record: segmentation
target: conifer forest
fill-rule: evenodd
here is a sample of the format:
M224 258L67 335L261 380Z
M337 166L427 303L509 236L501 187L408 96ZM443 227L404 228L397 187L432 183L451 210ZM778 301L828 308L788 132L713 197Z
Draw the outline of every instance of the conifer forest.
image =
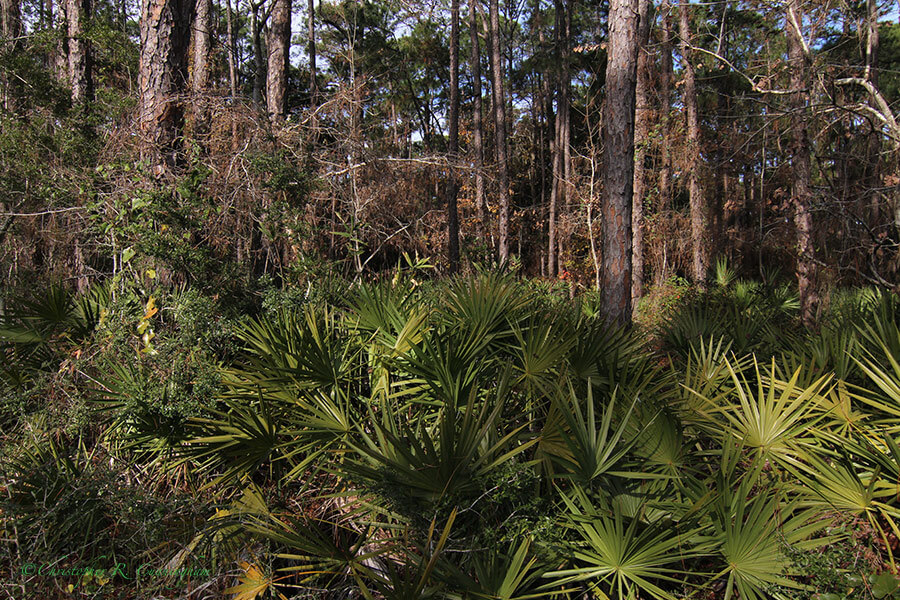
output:
M900 2L881 0L0 0L0 599L195 600L867 600L900 599Z

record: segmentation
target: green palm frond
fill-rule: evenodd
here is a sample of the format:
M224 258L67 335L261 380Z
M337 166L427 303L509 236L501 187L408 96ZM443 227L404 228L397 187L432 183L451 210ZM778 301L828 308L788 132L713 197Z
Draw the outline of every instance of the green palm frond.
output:
M591 386L589 384L586 399L580 399L570 387L569 394L559 394L552 404L542 437L541 450L551 456L561 469L563 477L572 479L584 485L589 485L595 479L620 467L623 460L638 440L641 432L636 433L630 429L629 421L639 400L636 396L626 407L623 413L617 413L616 397L618 390L613 393L608 403L598 415Z
M576 486L570 494L563 494L562 498L567 510L567 527L578 540L566 549L576 567L547 573L558 586L581 581L590 582L592 590L608 598L630 598L639 593L658 600L670 600L676 596L664 588L671 584L680 584L684 579L684 565L706 554L709 549L695 543L701 530L695 524L664 521L648 523L636 518L628 518L618 511L595 507L585 492Z
M825 416L818 412L820 394L830 380L830 376L821 377L803 389L798 384L800 370L796 371L787 382L777 381L774 358L765 375L760 374L759 365L754 362L755 386L748 382L746 376L735 371L729 364L729 368L734 384L734 394L721 394L713 398L697 395L709 406L704 412L710 421L700 425L717 437L732 436L753 452L762 461L773 460L783 465L795 465L804 455L803 442L808 431Z
M461 411L451 407L442 407L434 424L428 424L423 413L411 423L403 422L391 409L386 409L380 421L371 416L375 432L359 431L363 443L350 445L360 458L345 463L344 470L361 481L380 486L386 484L395 489L401 489L409 496L431 504L446 496L464 495L478 489L479 481L494 469L521 454L538 440L533 439L520 442L521 434L528 423L499 432L505 386L502 382L499 391L489 399L479 400L474 389Z

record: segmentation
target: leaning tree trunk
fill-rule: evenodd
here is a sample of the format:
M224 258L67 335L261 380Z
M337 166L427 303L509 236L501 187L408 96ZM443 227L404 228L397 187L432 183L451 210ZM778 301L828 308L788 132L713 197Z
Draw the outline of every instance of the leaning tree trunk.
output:
M602 261L603 295L603 311L608 320L625 325L631 322L631 210L633 189L635 92L638 45L638 0L611 0L609 16L609 40L606 79L607 97L602 119L604 152L603 171L604 188L602 202L603 224L603 257Z
M650 85L651 54L648 45L651 26L650 12L651 6L650 0L639 0L639 15L637 76L635 98L635 149L632 209L632 308L634 309L643 294L644 276L643 213L643 201L646 192L648 173L645 166L651 124Z
M183 93L186 81L190 26L194 9L194 0L143 0L140 25L141 37L139 75L140 103L139 119L140 129L144 144L143 156L150 161L152 169L157 176L172 173L177 163L178 151L177 143L183 123L183 106L179 95Z
M449 140L448 146L450 165L450 172L447 191L448 231L449 238L448 247L450 273L456 273L459 269L459 231L457 202L458 184L456 168L458 157L459 99L459 0L451 0L450 76Z
M493 109L495 125L495 140L500 198L498 231L499 243L499 261L501 265L507 264L509 257L509 245L508 232L509 226L510 184L508 170L507 151L506 115L502 73L503 69L501 53L498 0L489 0L491 43L492 89L493 97Z
M693 281L702 287L705 286L709 260L710 248L708 214L700 173L700 130L695 75L692 62L693 54L690 42L689 5L686 0L682 0L680 5L679 26L683 73L683 98L687 120L687 166L688 172L692 253L692 265L691 272Z
M469 0L470 66L472 74L473 106L473 147L475 166L475 189L476 225L479 238L484 242L485 216L485 189L483 171L484 164L483 131L482 92L480 53L480 43L477 25L477 19L476 0Z
M268 114L273 121L280 121L284 119L286 112L286 100L287 78L291 33L291 0L272 0L271 24L269 28L267 41L268 59L267 90L266 95Z
M810 144L806 111L808 102L809 74L809 61L808 52L801 33L802 19L798 0L788 0L786 20L789 62L791 74L791 151L794 218L797 237L797 251L796 272L799 290L801 319L805 326L811 326L814 321L818 299L816 289L816 268L813 246L811 205L812 201Z
M90 41L86 37L86 26L91 14L91 0L67 0L68 62L68 72L71 88L72 104L84 106L93 101L94 95L92 72L92 50Z

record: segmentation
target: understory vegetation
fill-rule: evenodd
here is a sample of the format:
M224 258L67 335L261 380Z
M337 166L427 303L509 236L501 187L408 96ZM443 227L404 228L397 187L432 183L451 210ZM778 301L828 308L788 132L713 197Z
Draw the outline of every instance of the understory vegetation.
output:
M635 327L628 330L607 326L591 293L569 300L569 289L493 271L433 280L428 262L408 260L406 265L374 281L261 290L240 307L184 286L163 285L151 273L109 280L78 296L59 285L7 300L0 314L0 405L3 537L0 576L10 597L159 598L541 598L777 598L860 599L900 597L896 565L900 543L900 302L896 295L865 289L835 291L815 331L799 327L797 295L787 283L740 280L722 263L708 289L662 283L644 300Z

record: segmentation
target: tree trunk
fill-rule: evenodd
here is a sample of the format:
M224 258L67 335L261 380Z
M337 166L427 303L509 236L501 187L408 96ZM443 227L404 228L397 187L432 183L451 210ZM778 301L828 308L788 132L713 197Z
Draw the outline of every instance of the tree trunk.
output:
M67 0L68 58L68 72L71 88L72 104L84 106L93 101L94 94L93 90L91 44L85 36L86 25L91 13L91 0Z
M449 237L448 247L449 263L449 272L454 273L459 270L459 231L457 201L458 185L456 171L456 165L458 158L459 100L459 0L451 0L450 74L449 140L448 145L450 167L447 188L448 233Z
M229 73L229 90L233 100L237 94L236 67L235 49L236 45L234 32L231 0L226 0L227 48L227 54Z
M0 0L0 32L5 40L14 40L21 35L21 12L19 0Z
M565 155L564 151L565 135L563 130L565 122L565 113L568 107L567 96L568 82L564 72L565 52L563 46L568 40L564 41L564 8L562 0L555 0L554 4L555 20L555 55L557 60L556 81L557 112L554 124L554 140L551 148L552 180L548 220L548 238L547 277L554 278L558 273L558 235L557 226L558 214L565 193L563 183L565 176Z
M689 5L685 0L681 0L679 20L683 74L683 100L685 107L687 122L687 161L689 188L692 250L692 265L691 272L693 281L704 288L709 262L709 237L708 214L700 171L700 129L694 68L691 62L693 55L690 43Z
M499 22L498 0L489 0L491 40L491 55L493 108L495 124L495 140L500 198L498 233L499 240L499 261L501 265L507 264L509 257L509 245L508 234L509 222L510 184L508 172L507 151L506 114L502 76L503 68L502 61Z
M308 0L308 13L307 50L309 58L309 68L310 72L309 89L311 106L314 110L317 105L317 97L318 93L317 82L316 55L315 28L315 15L314 0Z
M793 190L792 199L797 237L797 253L796 272L799 290L801 319L804 325L811 326L814 322L818 299L816 289L816 269L812 237L812 218L810 209L812 201L810 144L806 111L808 102L809 72L809 60L800 28L803 22L798 0L788 0L786 20L787 26L788 55L791 77L791 153Z
M662 32L659 85L659 96L660 104L659 111L662 130L662 140L660 147L659 198L658 206L660 211L667 211L671 204L672 190L672 157L668 142L669 118L671 106L671 92L674 78L672 53L673 49L672 40L672 6L668 0L664 0L662 22ZM658 273L658 277L666 277L665 273Z
M7 44L6 40L12 40L11 46L14 51L21 45L17 38L21 35L21 13L19 0L0 0L0 42ZM15 104L12 97L17 87L15 80L11 81L7 74L6 69L0 69L0 92L2 92L2 107L7 111L13 111Z
M876 223L879 219L881 193L878 189L881 185L881 132L875 127L868 135L866 150L864 189L863 194L859 195L864 205L858 211L863 214L868 210ZM878 82L879 27L878 22L879 8L876 0L867 0L867 28L864 78L870 82L877 90Z
M140 128L144 144L144 156L149 159L155 174L162 175L173 171L177 163L178 149L176 144L183 122L183 109L179 94L183 92L186 82L189 33L194 7L194 0L143 0L140 27L141 36L139 77L140 99Z
M634 130L636 74L638 47L638 0L611 0L609 16L609 39L606 78L607 96L602 118L604 147L603 176L604 187L602 207L603 219L603 310L608 320L625 325L631 322L631 214L634 168Z
M479 34L478 36L476 0L469 0L469 20L471 53L470 58L470 66L472 73L473 103L473 146L475 165L475 199L477 226L479 238L484 242L485 216L485 189L483 173L484 161L483 135L482 95Z
M651 0L639 0L639 14L637 74L635 97L635 148L632 211L632 308L636 308L639 300L643 296L644 274L643 217L643 203L646 190L647 171L645 165L651 125L650 89L651 85L651 55L648 47L651 25Z
M286 114L287 75L291 35L291 0L272 0L271 22L268 32L267 40L268 62L267 87L266 97L268 114L272 121L282 121Z
M191 91L195 94L200 94L208 88L210 77L210 61L212 18L212 0L196 0L196 11L193 28L192 60L191 71Z
M260 19L259 13L262 6L263 0L258 3L251 1L249 2L250 8L250 26L251 40L254 63L254 71L252 93L252 102L255 109L259 110L262 104L262 100L263 89L265 85L266 71L265 60L263 56L262 37L262 33L261 29L264 24Z

